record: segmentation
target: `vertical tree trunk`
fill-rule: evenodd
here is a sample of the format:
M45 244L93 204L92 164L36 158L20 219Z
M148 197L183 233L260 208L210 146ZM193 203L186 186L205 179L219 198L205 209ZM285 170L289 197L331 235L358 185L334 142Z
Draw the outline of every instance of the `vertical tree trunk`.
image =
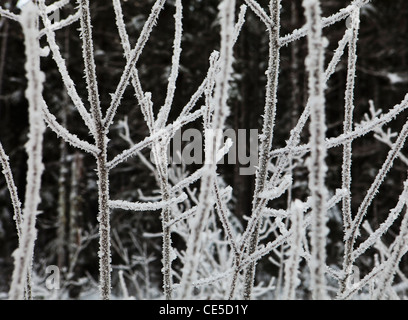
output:
M327 221L327 210L326 206L327 192L325 185L325 179L327 168L325 161L327 151L325 145L326 131L325 116L324 75L324 45L322 31L320 0L304 0L303 3L308 29L308 56L306 59L306 66L309 76L308 87L309 85L309 98L311 111L310 120L310 142L311 146L310 157L308 165L309 169L309 186L312 202L311 206L312 210L311 243L311 260L310 264L312 293L314 298L319 300L327 298L327 291L325 278L326 256L326 241L328 230L326 225Z

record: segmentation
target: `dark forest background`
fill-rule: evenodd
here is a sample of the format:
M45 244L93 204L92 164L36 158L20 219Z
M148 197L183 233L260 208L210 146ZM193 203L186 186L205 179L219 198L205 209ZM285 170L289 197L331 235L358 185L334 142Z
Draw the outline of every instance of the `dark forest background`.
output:
M35 251L35 265L40 275L45 265L55 264L63 268L69 268L78 246L84 245L72 270L74 280L89 276L97 279L97 239L96 235L97 194L93 164L87 156L62 143L53 132L47 131L44 146L45 171L43 178L41 213L38 218L38 235ZM358 50L357 77L355 95L355 118L358 123L369 108L369 100L385 111L401 101L408 90L408 2L404 0L373 0L362 11ZM24 69L25 60L22 31L17 23L0 18L0 139L10 159L20 196L24 196L26 164L25 143L27 139L27 102L24 95L26 84ZM229 103L231 111L227 126L236 129L261 129L265 90L267 61L267 34L264 26L249 9L244 26L235 49L234 75ZM183 0L184 9L181 66L172 113L176 116L205 77L210 53L219 46L217 15L218 0ZM305 76L304 60L306 53L306 40L302 39L282 49L277 122L274 148L283 146L305 103L307 86ZM102 104L105 108L118 82L125 63L110 1L91 1L95 52ZM172 1L168 1L138 64L139 74L145 91L151 91L155 105L160 106L164 101L171 59L174 26ZM112 215L112 229L121 235L122 244L137 254L151 259L152 281L160 288L160 238L144 238L144 234L161 232L159 212L145 214L114 211ZM389 148L370 135L353 143L353 207L357 208L386 156ZM138 199L138 190L147 196L153 195L157 186L151 173L138 159L133 159L111 172L111 194L114 199ZM46 75L44 95L53 113L81 138L88 139L81 121L63 90L63 85L53 60L49 57L42 60L42 67ZM4 179L0 176L0 292L8 290L13 263L12 253L18 245L10 199ZM342 132L344 97L348 58L344 57L326 89L328 136L336 136ZM83 77L81 45L77 23L57 32L57 38L79 92L86 98L85 83ZM369 211L371 221L381 221L394 205L401 190L407 169L398 159ZM250 212L254 177L239 175L238 166L225 165L220 168L226 182L234 188L233 212L245 224L244 216ZM154 1L149 0L134 1L129 0L122 3L129 34L134 45ZM147 135L147 129L131 89L125 95L116 120L122 120L127 115L133 141L139 141ZM303 9L300 0L282 0L281 34L285 35L304 24ZM335 190L340 184L342 148L330 149L328 157L329 171L327 182L330 190ZM330 43L326 55L326 62L330 59L346 29L345 20L323 30ZM128 145L121 137L120 122L115 122L117 129L111 136L110 152L113 156ZM328 16L351 3L343 0L322 0L323 16ZM340 244L332 244L328 258L338 262ZM398 131L406 120L406 113L392 122L393 131ZM307 185L298 184L293 191L296 197L305 197ZM16 2L1 0L2 5L17 13ZM73 283L70 289L71 298L77 296L82 287ZM295 174L307 181L307 169L299 167ZM73 11L72 5L61 10L62 18ZM113 265L123 264L119 255L113 255ZM268 0L258 0L263 7L267 9ZM336 227L332 225L331 232L336 233ZM118 279L114 270L114 283ZM143 268L136 263L133 268Z

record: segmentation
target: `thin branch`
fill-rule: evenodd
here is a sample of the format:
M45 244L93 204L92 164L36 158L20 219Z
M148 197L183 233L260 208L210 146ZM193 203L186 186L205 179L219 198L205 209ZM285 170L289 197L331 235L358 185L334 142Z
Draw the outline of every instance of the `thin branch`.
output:
M106 130L110 126L112 122L129 81L132 74L132 68L138 61L145 45L147 42L155 24L158 17L164 5L165 0L157 0L154 5L148 18L144 25L135 47L132 51L128 60L125 67L118 85L115 92L112 96L112 100L105 116L103 120L103 125Z
M348 18L354 10L362 7L372 0L354 0L353 3L337 12L337 13L332 15L332 16L321 19L322 29L344 19ZM302 28L294 30L291 34L285 36L280 38L279 43L280 46L285 46L292 42L300 39L306 36L308 31L307 26L303 26Z

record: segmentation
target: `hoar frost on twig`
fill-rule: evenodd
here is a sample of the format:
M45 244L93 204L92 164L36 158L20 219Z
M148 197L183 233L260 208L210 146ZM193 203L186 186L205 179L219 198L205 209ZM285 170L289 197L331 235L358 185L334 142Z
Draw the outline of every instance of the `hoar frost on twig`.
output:
M26 274L31 273L34 253L34 246L37 234L35 223L40 201L41 176L44 168L42 161L42 150L43 134L45 127L42 117L41 104L42 106L42 95L44 76L40 69L40 47L38 37L39 32L38 27L38 9L34 4L28 3L23 9L21 16L20 22L23 28L25 43L26 64L25 65L28 82L28 86L26 90L26 96L29 103L29 130L28 141L26 145L26 149L28 156L27 180L21 230L21 237L18 248L14 254L14 267L9 294L9 298L14 300L23 298L26 285L26 280L32 278ZM30 293L28 293L28 298L31 298ZM28 283L29 288L32 285Z

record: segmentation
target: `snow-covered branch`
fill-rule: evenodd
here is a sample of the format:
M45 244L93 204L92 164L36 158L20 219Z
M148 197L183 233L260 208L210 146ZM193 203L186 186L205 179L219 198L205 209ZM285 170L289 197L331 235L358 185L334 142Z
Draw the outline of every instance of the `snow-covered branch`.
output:
M187 199L187 195L184 192L183 194L173 199L167 201L151 202L132 202L120 200L113 200L109 201L110 208L114 209L118 209L134 211L155 211L160 210L171 205L179 203L184 201Z
M371 1L369 0L354 0L352 4L342 9L338 12L329 17L321 19L321 23L323 28L324 28L347 18L353 13L355 9L359 9ZM279 46L283 46L287 45L292 42L300 39L306 36L308 31L307 26L301 28L293 31L291 34L281 37L279 41Z
M303 5L305 9L306 22L308 31L308 50L309 54L306 60L306 67L309 75L308 82L310 101L311 114L310 133L310 143L311 147L310 156L308 160L309 176L309 187L312 199L312 224L311 237L312 249L311 274L313 295L315 299L327 299L326 283L323 266L325 265L326 253L326 237L328 230L326 224L327 219L326 204L327 192L325 182L327 167L325 160L326 155L325 136L326 132L325 115L324 74L323 66L324 60L324 50L325 46L322 31L320 1L316 0L304 0Z
M11 12L7 9L0 7L0 16L2 16L4 17L18 22L20 20L20 16L15 14Z
M45 129L45 125L42 118L42 95L44 76L40 69L40 47L38 37L39 32L37 23L38 17L38 9L34 4L30 3L23 8L20 24L22 25L25 39L26 69L28 84L26 95L29 105L29 130L28 141L26 145L26 149L28 157L27 181L23 213L23 222L21 230L21 237L18 248L14 254L14 267L9 294L9 298L13 300L22 299L24 295L25 285L27 278L27 272L31 273L34 251L34 245L37 233L36 226L36 217L38 213L38 207L41 200L40 194L41 182L41 178L44 168L42 160L42 151L43 133Z

